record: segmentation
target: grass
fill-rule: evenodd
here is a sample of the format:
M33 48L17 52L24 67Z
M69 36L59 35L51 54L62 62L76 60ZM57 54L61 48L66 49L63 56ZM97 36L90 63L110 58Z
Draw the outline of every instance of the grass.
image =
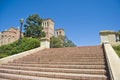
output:
M120 45L118 46L113 46L113 47L115 51L118 55L120 58Z

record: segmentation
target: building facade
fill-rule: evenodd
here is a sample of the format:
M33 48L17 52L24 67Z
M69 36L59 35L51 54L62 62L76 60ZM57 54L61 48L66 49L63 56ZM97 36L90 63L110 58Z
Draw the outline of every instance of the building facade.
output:
M19 29L11 27L12 28L10 28L7 30L2 32L1 35L1 41L0 45L5 45L13 42L19 39L20 32Z
M52 19L48 18L47 19L43 19L42 22L43 31L46 33L46 37L49 38L53 36L54 36L54 21Z
M43 30L46 34L45 38L49 39L53 36L59 36L60 35L65 36L64 28L63 30L62 28L56 29L55 33L57 34L54 34L54 21L52 19L48 18L47 18L42 20L42 24ZM7 30L0 33L0 46L3 45L5 45L13 42L19 39L20 35L20 33L19 29L12 27ZM23 36L23 32L21 35Z
M55 33L56 37L61 36L65 36L65 34L64 29L60 28L58 29L56 29Z
M117 33L117 32L110 30L102 30L104 31L100 31L99 35L100 34L101 43L100 41L101 45L102 43L106 43L106 42L111 44L112 45L119 45L120 43L120 39L118 34Z

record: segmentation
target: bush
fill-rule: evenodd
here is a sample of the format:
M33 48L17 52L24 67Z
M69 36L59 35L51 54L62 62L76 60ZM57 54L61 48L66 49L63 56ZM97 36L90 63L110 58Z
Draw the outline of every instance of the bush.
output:
M6 45L1 46L0 49L0 58L6 57L7 56L15 54L26 51L31 49L36 48L40 46L40 41L38 39L30 38L22 38L24 39L20 40L20 42L17 41L13 43Z

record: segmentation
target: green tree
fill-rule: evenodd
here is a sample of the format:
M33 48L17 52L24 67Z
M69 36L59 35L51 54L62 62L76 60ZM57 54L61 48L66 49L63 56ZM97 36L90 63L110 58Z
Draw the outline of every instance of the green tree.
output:
M63 47L62 40L60 38L53 36L50 38L50 47L53 48L58 48Z
M70 40L66 40L68 41L64 43L64 47L75 47L76 45Z
M42 20L39 16L38 14L34 14L30 16L26 19L26 25L25 23L24 27L25 32L24 33L25 37L40 38L45 36L45 33L41 30L43 30L42 24Z
M53 36L50 40L50 47L54 48L67 47L75 47L76 45L70 40L65 36L59 36L57 37Z
M72 41L67 38L67 36L65 36L64 39L64 44L63 42L64 47L75 47L76 46Z

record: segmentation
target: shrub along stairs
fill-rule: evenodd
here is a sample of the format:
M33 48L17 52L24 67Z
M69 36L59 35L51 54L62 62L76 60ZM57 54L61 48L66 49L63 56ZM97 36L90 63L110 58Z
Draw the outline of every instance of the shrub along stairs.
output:
M10 80L109 80L109 76L107 68L105 56L102 46L87 46L83 47L79 47L61 48L56 48L46 49L39 51L36 53L31 54L13 61L6 64L0 65L0 78Z

